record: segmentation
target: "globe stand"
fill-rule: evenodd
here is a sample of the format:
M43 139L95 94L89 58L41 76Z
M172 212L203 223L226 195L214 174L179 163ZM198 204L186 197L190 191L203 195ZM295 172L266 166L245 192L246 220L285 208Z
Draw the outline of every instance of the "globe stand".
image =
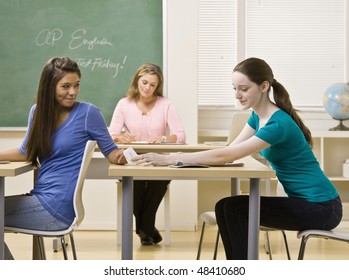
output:
M349 129L349 127L348 127L344 125L343 124L343 120L339 120L339 124L337 126L330 129L328 130L333 131L348 131ZM338 120L337 118L336 120Z

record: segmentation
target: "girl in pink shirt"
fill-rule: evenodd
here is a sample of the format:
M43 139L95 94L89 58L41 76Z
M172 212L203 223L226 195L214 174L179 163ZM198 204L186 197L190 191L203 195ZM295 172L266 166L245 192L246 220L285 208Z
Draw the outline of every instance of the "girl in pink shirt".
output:
M174 107L168 99L163 96L163 76L159 66L152 64L143 64L137 70L132 80L127 96L119 101L114 111L112 119L110 124L109 131L114 141L125 143L130 143L136 141L145 141L149 143L172 143L185 144L186 139L185 132L179 117ZM136 221L136 233L139 235L142 245L151 245L159 243L162 239L161 235L155 227L156 212L166 191L170 180L162 181L138 180L134 182L134 213Z

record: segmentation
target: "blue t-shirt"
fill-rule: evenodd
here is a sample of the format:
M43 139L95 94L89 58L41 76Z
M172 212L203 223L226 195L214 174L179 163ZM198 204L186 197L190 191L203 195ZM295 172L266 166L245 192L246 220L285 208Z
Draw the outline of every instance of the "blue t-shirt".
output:
M73 196L86 143L89 140L96 140L101 152L107 157L111 152L117 148L110 136L104 119L98 108L91 104L77 102L74 106L67 119L54 133L52 139L53 143L51 155L45 159L41 161L41 165L38 171L38 176L33 189L31 193L35 195L49 213L59 220L67 224L71 224L75 216L73 205ZM26 154L26 145L34 111L37 105L34 105L30 111L28 122L28 131L22 144L19 149L22 154Z
M260 151L260 154L267 159L271 166L276 172L276 176L283 186L288 197L303 198L311 202L321 202L333 199L338 196L338 192L332 183L325 175L320 167L318 162L310 146L306 140L304 134L292 118L292 117L282 110L278 110L273 114L263 128L259 129L259 117L254 111L248 121L248 123L251 127L256 130L256 136L270 144L271 146L264 150Z

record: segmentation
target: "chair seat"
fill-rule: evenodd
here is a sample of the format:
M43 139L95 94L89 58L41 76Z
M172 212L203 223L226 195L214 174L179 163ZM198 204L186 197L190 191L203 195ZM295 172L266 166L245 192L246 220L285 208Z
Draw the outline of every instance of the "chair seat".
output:
M348 242L349 244L349 232L336 229L332 230L315 230L312 229L308 230L298 231L297 236L299 238L301 238L301 242L299 251L298 255L298 259L301 260L305 257L304 256L305 250L308 239L312 237L317 238L331 239L341 241Z
M304 236L312 235L313 237L326 238L326 237L332 239L347 241L349 242L349 232L338 230L328 230L330 231L322 230L304 230L298 232L297 235L298 238L302 238Z
M63 230L57 231L49 231L37 230L21 228L11 227L6 227L5 225L4 230L6 232L10 232L27 234L34 235L38 235L46 237L53 237L66 235L68 234L77 228L77 226L72 225L68 228Z
M73 236L73 232L81 223L84 217L85 213L82 198L82 194L85 177L95 149L97 141L87 140L84 152L82 159L78 177L75 188L74 193L73 205L75 214L75 218L72 223L67 229L55 231L50 231L36 230L23 228L4 226L5 232L9 232L27 234L33 235L34 239L33 240L33 258L46 259L43 237L60 237L62 247L63 251L64 259L67 260L68 258L65 246L66 245L64 237L65 235L69 234L71 242L73 254L74 259L77 259L74 240ZM36 246L34 245L36 242Z
M214 211L208 211L206 212L202 212L204 213L200 214L199 219L204 222L212 226L213 226L217 225L215 213Z

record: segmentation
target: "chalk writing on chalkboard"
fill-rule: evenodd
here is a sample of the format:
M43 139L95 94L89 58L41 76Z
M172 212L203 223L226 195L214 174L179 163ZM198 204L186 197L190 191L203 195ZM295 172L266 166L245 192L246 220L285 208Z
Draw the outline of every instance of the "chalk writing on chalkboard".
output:
M92 50L99 47L113 47L114 45L111 40L105 37L101 38L96 37L95 35L92 39L88 37L87 30L80 28L73 31L70 35L68 33L69 39L67 48L71 50L77 50L80 48L87 48L88 50ZM115 78L118 76L119 70L123 68L127 60L127 55L125 55L122 62L114 60L110 57L106 58L99 57L89 58L75 57L73 58L78 64L81 68L83 68L93 71L100 68L110 69L112 73L112 77ZM61 28L56 28L50 29L46 28L39 31L36 37L35 42L38 47L50 46L52 47L60 42L63 38L65 34Z
M0 127L23 127L27 125L28 113L31 107L35 102L40 75L44 65L50 58L58 56L68 56L77 62L81 70L81 90L78 101L91 102L99 108L107 123L109 123L118 100L126 95L133 75L138 67L143 63L151 62L162 66L163 45L162 38L162 0L110 0L96 1L46 0L0 0L0 33L3 39L0 45L0 79L1 91L0 114Z

